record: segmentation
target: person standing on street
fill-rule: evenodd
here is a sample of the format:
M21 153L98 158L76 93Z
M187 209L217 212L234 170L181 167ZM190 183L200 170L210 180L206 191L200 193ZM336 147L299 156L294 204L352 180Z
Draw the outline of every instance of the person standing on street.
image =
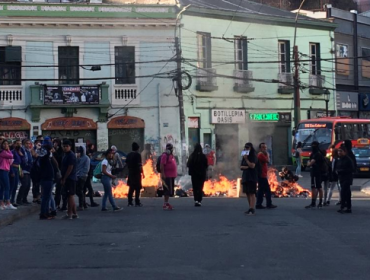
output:
M340 193L341 192L339 183L338 182L337 164L339 160L338 151L338 149L333 148L332 155L331 169L332 169L330 180L330 187L328 196L328 200L326 201L326 205L329 207L333 192L335 187L337 187L339 192L339 200L337 204L338 205L340 205L341 204Z
M43 147L47 153L43 156L40 156L39 160L40 162L40 170L42 170L40 177L40 183L42 196L41 203L40 220L49 220L53 218L50 214L49 210L50 208L50 203L52 195L52 191L54 183L55 170L53 166L52 159L52 151L51 153L52 147L51 143L44 143Z
M81 145L78 149L78 154L76 171L77 175L77 185L76 189L77 195L79 199L79 205L78 210L82 211L83 210L85 209L85 195L84 188L86 181L87 180L90 167L90 159L86 154L85 147Z
M260 152L258 154L258 161L260 165L260 170L258 176L258 187L257 198L256 209L266 209L264 208L273 209L277 207L277 206L272 204L271 193L270 184L269 186L268 179L268 164L270 161L269 152L268 154L267 146L264 142L259 145ZM266 198L266 207L262 206L264 194Z
M341 187L341 208L337 211L342 214L345 213L352 213L351 194L351 186L353 183L353 174L355 171L355 166L352 160L348 154L346 146L342 144L338 150L339 159L337 167L337 170ZM345 210L343 209L348 208Z
M208 165L207 175L206 180L207 180L213 177L214 167L216 163L216 155L214 151L211 148L209 144L206 144L204 149L203 150L203 154L206 156Z
M255 215L255 211L256 197L258 177L256 165L258 162L257 155L252 143L246 143L244 149L242 153L242 159L240 168L243 172L242 177L242 181L243 191L247 196L248 201L249 205L249 210L244 213L250 215Z
M316 208L316 202L318 194L320 199L319 203L317 206L318 208L322 208L323 204L322 203L323 196L322 183L322 175L323 165L325 164L324 159L324 157L322 153L319 149L319 142L315 141L311 143L312 151L312 152L310 156L310 159L307 164L308 167L311 167L311 180L312 198L312 203L304 208L309 209Z
M55 195L54 197L56 205L58 209L63 211L67 210L67 199L66 197L62 197L62 192L61 179L56 178L56 182ZM64 153L63 151L62 144L60 139L57 138L53 140L54 151L53 154L54 158L58 164L59 168L62 166L62 161ZM62 208L60 208L60 204L62 200Z
M13 206L10 202L10 186L9 173L11 168L11 164L13 161L13 154L10 150L9 144L6 139L1 142L0 157L0 210L16 210L17 208Z
M166 146L166 152L162 154L160 164L161 176L162 182L164 186L164 199L163 210L173 210L173 208L171 204L169 204L169 200L170 196L173 196L174 188L174 183L175 179L177 176L177 166L175 158L173 155L173 145L169 143Z
M189 168L189 174L191 177L193 191L194 195L195 207L200 207L202 202L203 194L203 189L204 183L207 177L208 160L205 154L203 153L201 145L197 143L192 154L191 154L187 163L187 167Z
M302 158L301 154L302 152L302 142L298 142L296 149L295 154L294 156L297 164L296 173L296 175L300 178L304 177L301 174Z
M72 150L72 144L69 140L65 140L63 143L64 156L62 161L61 172L62 177L61 182L62 188L62 192L67 198L68 205L67 210L67 214L63 219L74 219L79 218L76 211L76 207L74 199L74 195L76 194L76 183L77 179L76 170L76 166L77 162L76 157Z
M128 206L133 206L133 195L135 191L135 207L141 207L143 206L140 201L140 192L142 188L142 178L146 178L145 177L142 166L142 158L139 152L139 146L135 141L132 145L132 151L127 156L126 160L126 164L128 168L128 179L127 183L129 187L128 198Z
M31 150L32 147L31 142L29 139L25 139L22 141L23 147L22 145L21 151L24 155L24 160L21 164L21 170L22 170L20 178L21 184L17 197L16 202L19 205L27 205L31 204L31 203L27 201L28 194L30 190L31 186L31 182L30 173L32 167L33 161Z
M112 190L112 180L116 179L116 176L112 175L112 167L109 162L113 160L114 153L112 149L108 149L105 154L105 158L102 162L101 167L102 165L102 176L101 181L103 185L104 189L104 195L102 201L102 211L109 211L106 207L106 203L108 198L110 203L113 208L113 211L118 211L123 209L119 207L118 207L115 202L113 197Z
M15 207L19 206L15 203L16 195L16 194L18 187L20 176L20 167L23 162L24 165L25 157L23 153L22 154L21 146L21 142L20 140L16 140L13 145L14 149L12 152L13 154L13 158L14 160L11 166L10 173L10 201L13 205Z
M332 175L332 172L331 163L327 156L326 150L322 150L321 152L324 158L324 160L322 170L322 182L324 186L324 191L323 206L328 206L327 202L329 190L330 190L330 179Z

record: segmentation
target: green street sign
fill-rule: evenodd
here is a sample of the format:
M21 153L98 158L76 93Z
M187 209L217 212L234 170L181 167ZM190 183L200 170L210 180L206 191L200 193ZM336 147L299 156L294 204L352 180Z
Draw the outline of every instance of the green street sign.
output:
M253 113L255 114L250 114L250 120L253 121L273 122L278 121L280 120L280 116L279 113Z

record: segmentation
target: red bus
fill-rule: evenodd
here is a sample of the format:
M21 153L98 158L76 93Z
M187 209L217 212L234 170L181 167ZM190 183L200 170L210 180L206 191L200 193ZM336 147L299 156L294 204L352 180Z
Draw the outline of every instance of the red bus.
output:
M331 152L330 148L333 144L336 148L340 143L347 139L352 140L353 147L356 147L358 144L357 140L360 138L365 138L370 139L370 120L366 119L353 119L346 117L328 117L326 118L313 119L305 120L300 122L297 129L294 131L293 154L294 156L295 148L298 142L302 142L303 147L301 156L303 161L302 168L303 170L305 168L311 152L311 143L317 140L320 144L320 150L327 150L327 155L330 156ZM293 156L293 161L295 164L295 159Z

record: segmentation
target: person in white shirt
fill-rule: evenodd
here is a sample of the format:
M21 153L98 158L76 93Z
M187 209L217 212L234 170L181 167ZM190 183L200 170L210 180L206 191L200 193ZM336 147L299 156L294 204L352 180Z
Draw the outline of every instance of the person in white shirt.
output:
M102 211L108 211L107 207L106 209L106 203L108 198L110 203L111 204L114 211L118 211L123 209L119 207L118 207L115 202L113 197L112 190L112 180L116 179L116 176L112 175L112 167L109 162L113 157L113 153L112 149L108 149L105 154L105 158L102 162L102 176L101 181L104 187L104 195L102 201Z

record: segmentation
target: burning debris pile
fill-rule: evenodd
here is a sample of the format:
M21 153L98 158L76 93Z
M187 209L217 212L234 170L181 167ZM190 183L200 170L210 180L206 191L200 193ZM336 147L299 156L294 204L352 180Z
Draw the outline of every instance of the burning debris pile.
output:
M268 179L272 194L273 195L278 198L285 197L303 197L307 198L307 197L311 196L311 192L306 189L302 187L296 182L291 182L286 180L281 182L278 181L276 173L277 173L277 170L273 168L269 168L268 171Z
M142 181L142 185L144 188L147 187L154 187L156 188L162 185L161 184L160 174L156 173L154 170L153 160L149 159L145 164L143 167L145 177ZM113 195L116 198L126 198L128 195L129 188L127 184L127 183L122 180L119 180L117 186L112 189Z
M208 197L239 197L241 187L242 188L240 180L230 180L220 174L217 179L212 179L205 182L204 187L204 195ZM280 198L283 197L307 197L311 196L311 192L300 186L297 182L279 181L277 175L277 170L273 168L269 168L268 173L268 179L273 196ZM145 188L155 188L162 187L160 175L155 170L153 160L148 160L143 167L144 171L145 177L142 181L142 186ZM187 175L181 178L177 184L175 191L182 190L183 196L193 196L193 193L191 183L191 177ZM129 188L125 181L119 180L117 186L112 190L114 198L127 198Z

